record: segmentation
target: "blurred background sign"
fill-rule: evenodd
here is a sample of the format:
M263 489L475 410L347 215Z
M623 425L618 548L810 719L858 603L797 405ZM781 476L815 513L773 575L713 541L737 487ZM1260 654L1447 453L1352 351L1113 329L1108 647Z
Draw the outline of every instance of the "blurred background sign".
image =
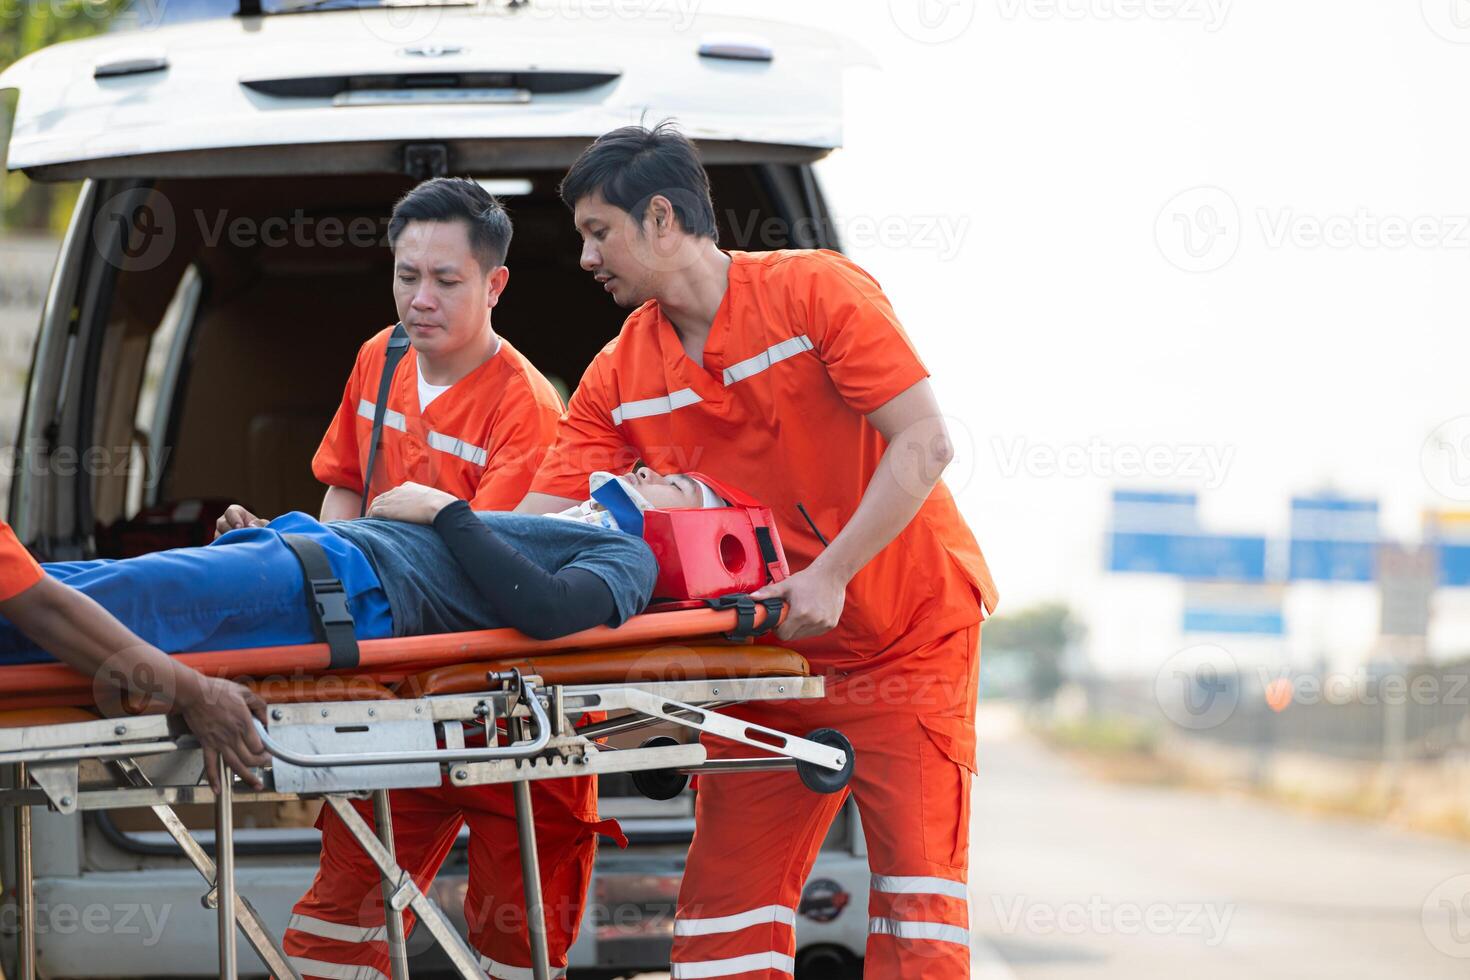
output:
M1281 637L1286 633L1283 609L1283 588L1278 585L1247 585L1231 583L1191 583L1186 587L1182 629L1186 633L1207 633L1240 634Z
M1162 574L1190 579L1265 582L1266 548L1265 537L1209 534L1200 528L1197 515L1197 494L1179 493L1114 490L1110 525L1108 570L1113 572Z
M1291 505L1290 579L1300 581L1343 582L1371 582L1375 580L1379 545L1379 506L1377 501L1326 496L1292 498Z

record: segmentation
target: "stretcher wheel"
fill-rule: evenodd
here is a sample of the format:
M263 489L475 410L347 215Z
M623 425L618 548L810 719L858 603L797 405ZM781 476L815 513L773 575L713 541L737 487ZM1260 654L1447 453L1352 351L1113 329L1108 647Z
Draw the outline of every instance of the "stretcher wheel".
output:
M654 800L669 800L675 798L686 789L689 783L688 775L672 769L634 771L631 775L635 788L646 798ZM681 745L678 740L669 736L655 736L643 742L640 748L654 748Z
M843 751L846 755L846 764L842 770L835 771L801 760L796 761L797 771L803 783L812 791L823 794L836 793L847 786L854 770L855 756L852 745L846 736L834 729L824 728L813 731L805 736L807 740Z

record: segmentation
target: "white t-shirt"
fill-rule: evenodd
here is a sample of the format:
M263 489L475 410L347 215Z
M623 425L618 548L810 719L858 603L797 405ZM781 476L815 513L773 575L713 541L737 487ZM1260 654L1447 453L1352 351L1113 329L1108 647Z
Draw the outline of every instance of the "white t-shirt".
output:
M421 363L416 360L417 379L421 413L427 409L431 402L450 388L453 384L440 386L429 384L423 376ZM496 346L490 357L492 359L497 356L501 348L502 340L498 337Z

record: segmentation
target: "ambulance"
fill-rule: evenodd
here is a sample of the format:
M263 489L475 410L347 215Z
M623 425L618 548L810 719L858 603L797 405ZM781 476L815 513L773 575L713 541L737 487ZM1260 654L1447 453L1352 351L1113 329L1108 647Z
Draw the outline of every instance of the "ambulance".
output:
M113 557L206 542L223 506L238 501L259 515L318 510L322 492L309 467L361 341L395 320L385 222L394 201L418 181L437 175L472 175L505 200L515 222L510 285L494 315L496 327L568 394L592 357L619 328L623 315L578 266L579 241L555 188L563 171L592 137L620 125L674 118L702 149L712 180L722 245L736 249L838 246L813 164L840 144L843 42L815 30L705 11L693 4L545 0L412 4L346 0L131 0L117 30L35 52L0 74L0 89L18 90L6 165L36 181L80 182L80 195L46 295L24 399L8 513L20 538L48 560ZM66 816L38 811L34 835L39 961L44 977L160 977L210 974L216 961L213 913L200 904L205 885L145 811ZM611 977L667 968L675 894L693 822L690 794L655 803L614 777L603 785L605 814L622 818L634 846L602 848L586 921L571 957L576 977ZM856 813L848 807L807 887L798 919L798 977L857 977L867 929L867 868ZM237 812L238 886L277 932L312 878L318 845L308 809L251 803ZM437 879L434 898L457 917L464 887L463 848ZM13 881L14 821L3 814L5 881ZM416 975L436 970L435 950L417 939ZM3 963L14 964L14 922L0 923ZM242 969L260 974L261 965L242 947Z

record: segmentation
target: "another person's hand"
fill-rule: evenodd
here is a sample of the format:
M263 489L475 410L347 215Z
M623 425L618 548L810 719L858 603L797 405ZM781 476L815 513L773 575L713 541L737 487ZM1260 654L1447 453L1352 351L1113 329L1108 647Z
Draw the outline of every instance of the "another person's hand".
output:
M407 482L375 497L369 507L367 517L430 525L441 510L459 499L451 494L435 488L412 482Z
M779 582L771 583L752 593L753 599L782 598L788 606L787 616L775 632L781 640L795 640L826 633L837 625L844 608L846 582L815 564Z
M246 527L259 527L266 526L269 522L252 514L242 506L238 504L231 504L217 520L216 525L216 538L233 530Z
M251 771L252 767L264 765L269 759L254 723L255 717L265 722L266 706L256 694L239 684L219 678L198 675L199 680L188 691L180 690L178 700L184 720L203 748L204 773L212 789L219 791L218 759L222 756L230 768L249 784L259 790L262 781Z

